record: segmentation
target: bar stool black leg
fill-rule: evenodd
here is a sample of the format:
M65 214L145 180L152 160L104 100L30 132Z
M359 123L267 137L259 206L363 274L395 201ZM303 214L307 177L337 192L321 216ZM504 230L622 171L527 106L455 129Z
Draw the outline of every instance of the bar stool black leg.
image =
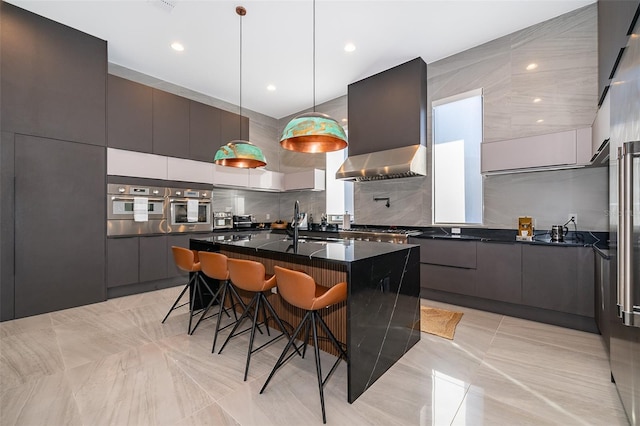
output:
M326 417L324 399L324 394L323 389L324 385L322 375L317 333L317 315L316 311L312 311L311 318L312 324L311 326L313 335L314 345L314 351L316 367L318 384L319 393L320 395L323 423L326 423Z
M189 280L189 281L183 289L178 297L164 318L161 323L164 323L174 309L176 309L176 306L187 290L191 286L193 278ZM187 302L183 304L178 307L184 306Z

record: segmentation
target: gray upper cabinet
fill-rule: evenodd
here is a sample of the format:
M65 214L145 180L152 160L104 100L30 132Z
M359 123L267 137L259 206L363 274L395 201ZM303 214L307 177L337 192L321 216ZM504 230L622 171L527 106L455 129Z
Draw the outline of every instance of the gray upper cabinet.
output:
M180 158L189 158L189 108L190 102L188 99L163 91L153 89L152 97L153 99L153 153L155 154Z
M15 317L18 318L106 300L105 269L106 211L104 191L106 187L106 153L104 147L22 135L15 136Z
M0 34L2 57L0 72L0 81L2 120L3 131L46 137L101 146L105 146L107 51L106 42L66 26L28 12L3 1L0 5Z
M522 275L521 271L522 259L521 245L514 243L493 243L485 242L477 245L476 295L483 298L512 303L522 303Z
M151 153L153 148L152 141L152 88L117 76L109 75L107 82L107 103L108 107L107 114L107 146L115 148L147 153Z
M349 149L350 156L363 154L411 145L426 144L426 109L427 87L427 68L425 63L420 57L352 84L348 85Z
M217 108L194 101L190 101L190 125L189 158L196 161L213 162L216 151L222 143L220 138L221 132L221 111Z
M599 0L597 5L598 10L598 92L600 99L600 104L604 100L604 96L623 50L627 43L627 38L640 9L640 2L633 0Z
M225 144L233 140L242 139L249 140L249 121L248 117L241 116L224 110L220 110L220 144Z

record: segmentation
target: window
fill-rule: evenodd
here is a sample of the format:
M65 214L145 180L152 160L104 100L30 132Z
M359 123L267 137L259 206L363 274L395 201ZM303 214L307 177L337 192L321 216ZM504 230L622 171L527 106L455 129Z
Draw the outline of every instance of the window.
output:
M483 198L483 188L480 167L482 132L482 90L478 89L455 96L433 102L433 223L468 224L482 224Z
M326 199L326 214L343 214L347 211L353 215L354 211L353 207L354 203L353 182L334 179L336 173L347 157L348 147L342 150L326 153L326 185L325 189Z

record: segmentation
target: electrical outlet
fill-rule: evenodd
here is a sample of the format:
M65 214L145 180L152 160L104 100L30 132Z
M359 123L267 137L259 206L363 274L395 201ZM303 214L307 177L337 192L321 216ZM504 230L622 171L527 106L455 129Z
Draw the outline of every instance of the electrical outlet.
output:
M573 217L573 220L577 227L577 214L575 213L569 213L566 219L570 221Z
M272 288L271 291L273 294L277 294L277 286L276 286Z
M270 215L268 212L266 215L266 219L269 220L270 219Z

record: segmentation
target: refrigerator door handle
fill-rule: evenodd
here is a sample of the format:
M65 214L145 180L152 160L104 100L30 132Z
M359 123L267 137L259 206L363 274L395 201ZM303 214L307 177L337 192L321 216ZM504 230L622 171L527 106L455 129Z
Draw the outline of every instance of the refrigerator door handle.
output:
M634 228L633 219L634 215L633 194L633 158L640 156L640 142L628 142L618 149L618 166L619 178L618 193L619 213L618 240L618 266L617 295L618 315L626 326L640 327L640 306L635 306L633 301L635 279L640 279L640 277L634 277L633 258L633 234Z

